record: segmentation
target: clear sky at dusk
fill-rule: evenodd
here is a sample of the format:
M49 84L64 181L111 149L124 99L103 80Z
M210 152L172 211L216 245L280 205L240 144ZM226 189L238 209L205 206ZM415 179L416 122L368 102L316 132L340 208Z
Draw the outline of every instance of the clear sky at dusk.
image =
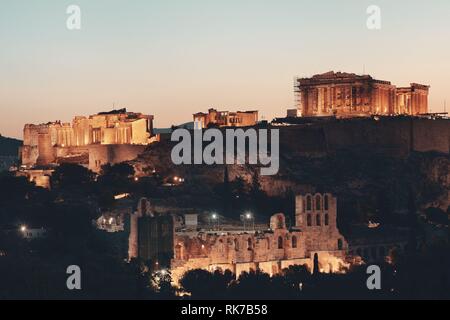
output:
M155 127L163 127L192 120L192 113L214 107L231 110L258 109L261 116L267 119L285 115L286 109L294 106L293 81L295 76L309 76L331 70L362 73L364 65L366 74L401 85L417 82L431 85L430 98L431 112L442 111L445 98L450 110L450 0L386 0L320 0L312 1L290 0L221 0L119 0L0 0L0 134L21 138L23 124L47 122L55 120L70 121L74 115L87 115L111 109L113 105L155 115ZM70 31L66 27L66 9L71 3L81 7L81 30ZM367 7L373 4L381 8L382 30L370 30L366 28Z

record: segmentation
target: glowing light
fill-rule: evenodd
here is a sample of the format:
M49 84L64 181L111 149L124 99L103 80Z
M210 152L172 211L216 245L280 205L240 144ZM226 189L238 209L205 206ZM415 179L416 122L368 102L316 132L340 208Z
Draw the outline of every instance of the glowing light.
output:
M213 213L215 214L212 214L212 219L215 219L213 220L217 219L217 214Z
M27 227L24 225L23 224L20 228L21 233L22 232L26 232L27 231Z
M138 182L139 180L138 176L137 178L136 176L134 179L135 182Z
M252 213L248 212L245 214L245 218L248 219L252 219Z
M121 194L116 195L115 194L114 199L117 200L123 199L129 196L131 194L127 193L123 193Z

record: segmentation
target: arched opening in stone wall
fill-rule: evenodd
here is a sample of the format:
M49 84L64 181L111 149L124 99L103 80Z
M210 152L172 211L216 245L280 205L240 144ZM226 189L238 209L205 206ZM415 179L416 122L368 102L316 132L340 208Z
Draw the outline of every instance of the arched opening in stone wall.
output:
M343 250L343 243L342 239L338 239L338 250Z
M294 236L292 238L292 248L297 248L297 238L298 237Z
M311 211L312 209L312 199L311 195L308 195L306 198L306 209L307 211Z
M321 226L321 218L320 214L317 214L316 217L316 224L317 226Z
M277 227L278 229L282 229L284 227L283 222L283 218L280 214L277 218Z
M325 218L323 219L325 219L324 223L327 227L329 224L329 214L325 214Z
M324 209L325 211L329 210L329 197L330 196L326 195L324 197Z
M312 218L311 214L308 214L307 217L307 226L312 226Z
M218 249L220 253L223 253L224 251L224 244L222 238L221 240L220 238L219 243Z
M183 259L183 249L182 245L178 244L177 244L175 248L175 258L179 260Z
M234 246L236 251L240 250L239 249L239 242L237 238L235 239L234 240Z
M315 198L315 207L316 211L320 211L322 207L321 199L322 201L322 199L320 195L316 195Z
M248 250L252 250L253 244L252 245L252 240L250 237L247 241L247 246Z
M283 239L280 235L278 238L278 249L283 249Z

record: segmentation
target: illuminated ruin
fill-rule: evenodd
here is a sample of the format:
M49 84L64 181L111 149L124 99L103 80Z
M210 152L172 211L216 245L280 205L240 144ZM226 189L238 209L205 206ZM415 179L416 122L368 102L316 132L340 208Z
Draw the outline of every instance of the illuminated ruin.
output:
M409 87L397 87L393 85L389 81L377 80L368 75L358 75L351 73L347 73L330 71L326 73L315 75L310 78L298 78L295 82L295 90L297 97L297 113L302 116L336 116L343 117L377 115L419 115L428 113L428 98L429 86L415 83L411 83ZM297 114L290 110L289 114Z

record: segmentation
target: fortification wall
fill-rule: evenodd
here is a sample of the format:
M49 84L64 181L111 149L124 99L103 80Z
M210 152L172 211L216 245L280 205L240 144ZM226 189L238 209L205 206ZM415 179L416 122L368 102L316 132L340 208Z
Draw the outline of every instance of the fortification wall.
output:
M55 151L52 145L51 138L51 136L49 132L44 132L44 131L39 133L38 138L38 152L37 165L45 165L43 166L53 163L55 160Z
M55 153L57 158L60 158L78 154L88 154L89 152L89 148L85 146L73 146L69 147L55 147Z
M36 146L31 146L25 145L20 147L19 152L20 152L20 156L21 164L27 166L32 166L36 164L38 156L39 156L38 147Z
M294 156L324 156L343 149L368 150L385 154L391 156L403 157L408 156L411 151L424 152L432 151L449 154L450 144L450 120L440 119L435 120L415 118L382 118L378 120L368 119L354 119L340 120L281 128L280 133L280 142L281 150L290 150Z
M417 119L413 121L413 147L414 151L425 152L432 151L436 151L448 154L450 153L450 120L439 119L435 120L421 119Z

